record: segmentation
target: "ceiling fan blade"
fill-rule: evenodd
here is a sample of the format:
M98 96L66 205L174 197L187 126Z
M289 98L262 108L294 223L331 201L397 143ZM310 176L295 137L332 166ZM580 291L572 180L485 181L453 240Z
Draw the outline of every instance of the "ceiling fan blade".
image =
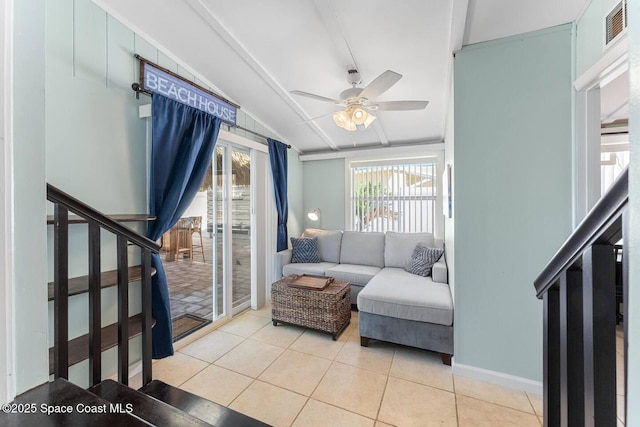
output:
M328 113L315 117L305 120L295 123L298 124L308 123L322 118L335 114L335 112L331 112L329 113Z
M425 109L429 101L388 101L386 102L379 102L370 104L370 108L380 111L394 111L417 110Z
M364 98L371 99L375 98L386 91L390 88L402 78L401 74L394 72L390 70L387 70L380 75L368 85L364 89L358 96Z
M335 104L340 104L340 101L333 99L332 99L318 95L312 94L307 92L294 90L294 91L289 92L296 95L297 95L306 97L318 100Z

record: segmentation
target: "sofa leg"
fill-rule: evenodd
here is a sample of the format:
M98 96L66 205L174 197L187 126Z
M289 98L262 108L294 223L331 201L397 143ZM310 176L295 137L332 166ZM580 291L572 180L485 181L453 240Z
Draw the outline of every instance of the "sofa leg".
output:
M451 366L452 362L452 355L450 354L440 353L441 358L444 365Z
M366 347L368 347L370 338L365 337L361 337L361 346Z

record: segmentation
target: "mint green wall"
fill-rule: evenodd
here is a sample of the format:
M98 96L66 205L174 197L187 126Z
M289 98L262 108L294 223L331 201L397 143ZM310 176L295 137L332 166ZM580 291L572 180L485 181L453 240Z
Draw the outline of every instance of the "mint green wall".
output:
M455 58L455 200L455 345L454 354L456 363L503 373L536 381L542 381L542 304L535 296L533 281L571 231L571 83L571 24L545 30L463 48Z
M48 373L46 242L46 224L44 219L46 210L45 165L45 97L45 2L41 0L13 2L14 9L13 108L13 136L14 222L13 227L15 247L13 252L14 268L14 308L15 368L14 376L17 395L48 380Z
M324 229L344 229L345 225L345 163L344 159L309 161L304 162L304 194L303 203L304 215L303 219L305 228L310 227L317 227L318 225L307 218L307 213L315 208L320 208L322 215L320 227Z
M289 210L288 215L288 236L299 237L304 229L304 223L303 219L307 216L304 212L304 199L303 201L304 188L303 184L304 178L303 163L298 159L298 155L292 148L288 153L288 206Z
M577 23L576 44L576 67L577 77L581 76L587 70L602 56L604 49L604 20L606 16L611 10L620 0L591 0L588 7L583 15Z

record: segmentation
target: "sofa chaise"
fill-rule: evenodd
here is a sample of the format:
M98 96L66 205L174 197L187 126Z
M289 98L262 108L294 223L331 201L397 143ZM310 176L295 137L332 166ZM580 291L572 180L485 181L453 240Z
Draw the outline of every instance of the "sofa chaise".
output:
M444 364L450 365L453 352L453 301L448 283L446 261L444 255L433 265L430 276L425 277L407 272L405 268L418 243L434 248L443 249L443 241L433 238L432 233L360 232L329 230L306 229L301 237L317 238L319 262L291 262L293 253L291 248L276 254L276 269L284 276L292 274L308 274L328 276L351 282L351 303L359 309L359 329L362 346L368 346L371 339L415 347L440 353Z

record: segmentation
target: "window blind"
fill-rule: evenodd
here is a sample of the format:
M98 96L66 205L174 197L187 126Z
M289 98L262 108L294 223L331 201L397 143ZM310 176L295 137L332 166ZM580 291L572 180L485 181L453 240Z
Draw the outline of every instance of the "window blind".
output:
M351 168L351 202L350 213L352 230L366 231L429 232L433 233L435 226L437 188L436 171L437 165L435 159L414 159L400 162L380 162L352 163Z

